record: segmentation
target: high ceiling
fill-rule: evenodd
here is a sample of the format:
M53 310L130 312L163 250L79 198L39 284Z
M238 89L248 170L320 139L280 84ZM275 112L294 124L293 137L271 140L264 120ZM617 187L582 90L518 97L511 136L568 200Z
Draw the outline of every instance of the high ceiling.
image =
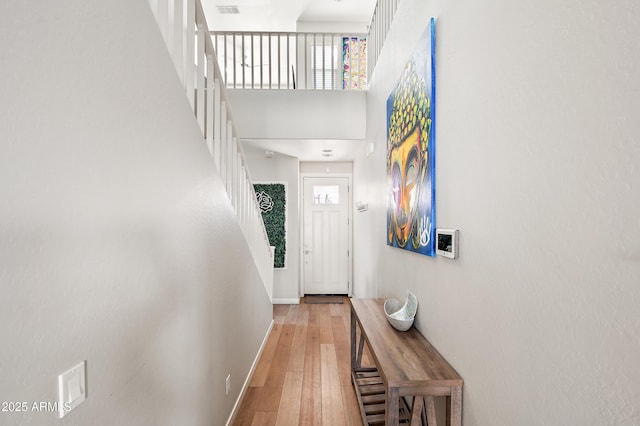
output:
M355 23L360 24L360 28L365 28L370 22L376 2L376 0L201 0L209 26L213 31L294 31L299 30L297 22L313 22L326 23L328 29L321 29L318 31L331 31L334 23ZM219 12L218 6L237 6L238 14L223 14Z
M212 31L246 31L293 32L298 31L363 33L367 31L377 0L201 0L208 24ZM244 143L266 151L271 151L299 158L303 161L351 161L354 157L354 152L361 147L362 142L353 140L304 140L300 141L264 140L245 140ZM221 9L233 9L237 8L237 14L221 13ZM326 153L328 149L332 151L329 158Z

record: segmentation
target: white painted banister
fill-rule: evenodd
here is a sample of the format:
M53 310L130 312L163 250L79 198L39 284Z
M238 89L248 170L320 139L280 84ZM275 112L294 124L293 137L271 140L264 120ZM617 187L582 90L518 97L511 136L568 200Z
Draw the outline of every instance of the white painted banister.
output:
M185 93L193 109L195 117L203 135L203 143L207 145L226 190L269 298L273 298L273 256L241 146L238 142L238 134L226 96L223 76L218 65L217 58L203 11L199 0L149 0L149 4L155 16L163 38L171 55L177 74L185 88Z
M372 74L399 4L401 0L377 0L367 34L268 32L211 32L222 73L222 78L227 88L242 89L300 89L323 90L365 90Z
M389 30L400 0L377 0L377 1L369 28L367 52L367 74L372 77L376 63Z
M296 89L319 90L365 90L367 85L367 36L363 34L284 32L212 32L211 36L222 72L223 80L227 88L242 89Z

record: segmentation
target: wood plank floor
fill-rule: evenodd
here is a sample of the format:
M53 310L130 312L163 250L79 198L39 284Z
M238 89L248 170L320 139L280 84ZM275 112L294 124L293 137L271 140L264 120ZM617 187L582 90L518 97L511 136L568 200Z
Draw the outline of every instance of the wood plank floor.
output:
M274 305L274 327L273 327L235 420L233 425L320 425L341 426L362 425L358 403L350 377L350 305L345 297L343 304L308 304L303 302L298 305Z

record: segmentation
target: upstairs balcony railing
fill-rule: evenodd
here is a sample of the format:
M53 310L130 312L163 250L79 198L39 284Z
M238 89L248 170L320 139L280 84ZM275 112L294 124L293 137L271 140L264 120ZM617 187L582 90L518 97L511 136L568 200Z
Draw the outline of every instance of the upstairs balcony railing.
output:
M323 90L366 90L369 78L372 74L401 0L377 0L367 34L360 34L284 32L275 33L255 32L211 32L213 44L226 87L237 89L300 89Z
M362 34L320 33L211 32L212 40L226 88L241 89L296 89L319 90L365 90L367 86L367 36Z

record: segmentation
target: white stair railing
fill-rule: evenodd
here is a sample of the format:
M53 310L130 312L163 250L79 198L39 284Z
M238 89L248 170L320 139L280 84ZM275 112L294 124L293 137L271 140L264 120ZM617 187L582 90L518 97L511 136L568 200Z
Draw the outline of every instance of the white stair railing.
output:
M370 77L373 75L373 72L387 35L400 0L378 0L375 7L371 22L369 26L368 43L368 49L367 72Z
M362 34L283 32L212 32L212 38L227 89L296 89L319 90L365 90L367 86L367 36Z
M203 140L207 145L236 213L237 217L270 300L273 296L273 256L242 149L238 141L237 131L226 95L224 81L217 62L215 52L201 4L199 0L149 0L149 4L156 17L162 35L173 60L176 71L182 83L203 135Z
M369 27L368 34L264 32L211 32L223 78L227 88L242 89L300 89L323 90L366 90L368 82L372 75L397 9L401 0L377 0Z

